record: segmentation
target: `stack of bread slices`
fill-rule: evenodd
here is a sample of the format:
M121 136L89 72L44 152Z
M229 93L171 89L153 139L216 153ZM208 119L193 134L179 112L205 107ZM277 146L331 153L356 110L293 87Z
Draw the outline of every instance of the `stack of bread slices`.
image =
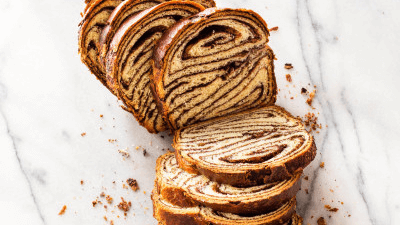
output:
M254 11L242 9L216 8L213 0L174 1L164 0L88 0L79 32L79 51L82 60L103 84L123 102L124 106L149 132L155 133L169 129L174 133L174 153L168 153L157 159L155 187L152 196L155 218L163 225L219 224L223 225L234 224L260 225L275 224L301 225L303 219L296 214L296 193L300 190L302 170L315 158L316 148L313 137L306 130L300 120L275 104L277 89L274 72L274 53L268 45L269 32L265 21Z

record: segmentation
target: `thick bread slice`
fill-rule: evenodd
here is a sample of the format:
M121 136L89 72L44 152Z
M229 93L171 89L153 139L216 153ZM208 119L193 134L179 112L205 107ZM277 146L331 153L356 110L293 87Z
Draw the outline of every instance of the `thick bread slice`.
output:
M91 0L87 5L85 10L85 14L80 24L79 37L79 52L82 61L97 78L100 82L108 88L111 92L115 94L115 91L110 88L107 84L106 80L105 69L101 63L99 59L100 49L101 49L99 41L102 30L106 25L108 19L112 12L123 0Z
M109 48L110 43L112 40L116 32L121 26L121 25L131 17L140 12L147 9L170 0L126 0L117 7L115 9L110 16L107 22L106 26L103 30L100 39L100 46L102 46L101 51L100 57L101 61L105 64L105 58ZM200 4L206 8L215 7L215 2L212 0L192 0L192 1Z
M179 22L165 33L159 42L155 51L153 70L153 90L159 101L159 106L163 111L163 116L173 130L213 118L220 117L258 107L273 104L276 98L276 85L273 67L274 54L267 44L269 35L266 23L259 15L252 11L241 9L222 9L210 8L196 15Z
M173 1L163 3L143 11L128 19L115 34L108 51L106 61L107 79L127 108L149 132L154 133L165 130L167 127L160 114L157 108L156 103L150 88L150 75L152 72L152 59L155 42L159 40L163 32L173 25L179 20L183 18L197 13L205 9L204 7L196 3L188 1Z
M168 153L159 157L156 166L156 181L158 193L165 200L176 206L183 207L192 207L198 205L203 205L217 211L238 214L249 214L253 215L263 213L277 209L290 200L295 197L301 186L301 173L296 174L295 176L288 180L244 188L239 188L211 181L206 176L188 173L178 167L174 153Z
M300 119L295 118L282 108L278 106L270 106L249 111L192 125L177 131L174 138L174 145L179 165L187 171L201 173L215 181L236 186L250 186L288 179L298 172L303 170L314 158L316 154L316 148L313 137L305 129Z
M267 213L254 216L243 216L236 214L226 213L215 211L210 208L201 206L185 207L180 207L170 203L157 194L157 191L153 191L152 195L153 205L153 215L159 222L159 224L168 225L231 225L235 224L240 225L274 225L291 224L291 218L295 215L296 203L295 198L284 204L277 210Z

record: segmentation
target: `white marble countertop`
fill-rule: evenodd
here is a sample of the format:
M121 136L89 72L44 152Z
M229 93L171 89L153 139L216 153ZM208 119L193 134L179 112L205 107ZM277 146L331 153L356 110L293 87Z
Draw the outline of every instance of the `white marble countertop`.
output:
M151 135L140 127L132 116L120 108L116 98L94 78L80 61L77 51L77 31L84 0L0 0L0 16L2 27L0 37L0 224L110 224L111 219L116 224L154 224L150 194L153 187L155 159L169 147L172 139L166 134ZM298 211L305 219L305 223L315 224L319 217L324 217L328 224L400 224L400 146L400 99L400 2L393 0L348 1L290 0L217 0L220 7L250 8L261 14L270 27L279 26L279 31L271 32L270 43L276 55L276 75L280 90L277 104L285 107L296 116L303 116L308 112L319 113L318 120L324 127L315 136L318 149L317 159L304 171L309 180L304 180L298 196ZM132 202L133 206L126 217L117 208L110 206L106 211L100 203L94 208L91 203L102 192L114 197L114 206L121 201L120 196ZM305 103L306 97L299 94L302 86L312 91L315 84L317 91L313 110ZM141 189L137 192L122 187L127 178L136 178ZM284 76L289 72L283 68L285 63L292 63L295 68L289 71L294 82L288 83ZM126 149L132 156L124 160L118 149ZM338 212L330 212L323 207L327 204L339 208ZM67 206L65 214L58 216L63 204ZM147 150L148 156L143 156L142 147ZM322 161L326 164L324 168L318 167ZM108 139L118 139L114 144Z

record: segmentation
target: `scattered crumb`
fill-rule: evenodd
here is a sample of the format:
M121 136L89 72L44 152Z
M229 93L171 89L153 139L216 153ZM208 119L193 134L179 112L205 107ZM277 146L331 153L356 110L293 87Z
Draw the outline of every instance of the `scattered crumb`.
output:
M162 135L159 137L164 138L164 136Z
M333 189L329 189L331 190L329 191L333 193L335 191Z
M308 189L305 189L306 194L310 194L309 193Z
M108 142L113 143L117 141L116 139L108 139Z
M131 206L131 202L127 202L124 200L125 199L121 197L121 201L122 200L118 205L118 209L119 209L125 212L129 211L129 210Z
M144 194L146 194L146 191L143 191Z
M340 209L336 208L333 208L329 205L325 205L324 207L329 211L332 212L336 212Z
M317 224L320 225L327 225L327 224L324 218L322 217L321 217L317 220Z
M97 205L98 201L97 199L93 201L92 202L93 207L95 207Z
M86 132L84 132L82 133L81 134L82 137L86 136Z
M108 221L107 217L105 216L103 217L105 221Z
M135 149L137 150L141 147L138 146L136 146Z
M105 193L103 191L100 195L100 197L105 197Z
M108 196L107 194L106 199L108 203L108 204L112 204L113 200L112 196L111 198L109 194Z
M123 157L128 158L130 157L130 155L127 151L127 147L126 149L119 149L118 151Z
M292 82L292 79L290 74L286 74L286 79L288 82Z
M272 27L271 29L268 30L271 31L276 31L280 28L278 26L274 26L276 27Z
M304 120L303 120L306 127L310 128L309 132L311 132L317 130L317 128L322 129L322 125L317 123L318 117L313 113L308 112L305 116Z
M293 98L295 97L290 97L291 100L295 99Z
M285 63L285 64L284 68L287 69L292 69L293 67L291 63Z
M83 185L84 183L83 179L82 181L81 179L80 184Z
M345 203L341 202L342 205Z
M67 207L68 206L64 205L58 214L59 215L63 215L65 212L67 208Z
M325 166L324 162L321 162L319 166L321 167L319 168L324 168L324 164Z
M308 92L306 88L302 87L304 88L301 88L301 94L304 94Z
M110 225L114 225L114 223L112 219L110 222Z
M146 149L143 149L143 155L146 156L147 154L147 153Z
M307 176L304 177L305 180L309 180L309 177Z
M100 114L100 118L103 118L103 114Z
M128 180L126 181L133 191L137 191L139 188L137 181L135 179L129 178L130 179L126 179Z
M315 96L316 90L313 90L313 92L311 92L309 96L310 96L306 101L307 104L311 106L314 98Z

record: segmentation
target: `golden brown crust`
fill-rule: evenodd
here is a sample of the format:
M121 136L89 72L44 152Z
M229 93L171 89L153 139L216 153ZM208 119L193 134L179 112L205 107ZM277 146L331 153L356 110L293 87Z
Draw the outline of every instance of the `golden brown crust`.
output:
M80 24L79 35L78 51L81 56L81 60L89 69L103 85L107 87L114 95L116 93L112 88L108 86L105 78L105 71L99 60L100 48L99 38L102 30L105 25L107 20L113 9L119 5L123 0L93 0L87 4L84 17Z
M179 21L164 34L158 43L154 53L154 57L152 83L151 88L152 86L153 95L157 97L159 107L162 112L164 119L169 125L172 130L175 130L183 127L189 124L197 123L196 118L189 122L182 122L183 124L176 123L175 118L171 118L171 114L175 113L170 106L170 100L166 99L166 93L164 85L164 81L169 65L176 62L166 59L172 54L171 50L174 46L178 46L178 42L185 38L185 32L206 23L211 18L216 18L220 16L232 14L246 14L257 20L257 23L262 24L261 26L266 37L269 35L266 23L259 15L250 10L240 9L225 9L209 8L192 17ZM265 42L264 50L270 59L268 62L268 81L270 85L265 92L267 96L263 102L257 102L248 106L244 106L236 111L233 106L229 111L229 113L222 113L218 116L224 116L249 109L273 104L276 100L276 85L273 62L274 54L267 44ZM268 38L266 38L266 42L268 42ZM206 118L203 120L207 120L210 118Z
M149 76L152 70L146 70L148 62L150 65L152 60L145 57L152 51L152 40L157 41L158 34L169 27L169 24L165 24L157 25L158 20L164 17L156 18L156 15L164 13L176 14L176 18L172 16L167 17L168 23L182 15L191 15L205 9L200 5L193 2L174 1L172 2L166 2L145 10L131 17L121 25L111 41L109 50L106 57L107 83L117 91L118 96L123 102L128 110L132 113L142 126L152 133L156 133L168 129L158 110L149 86ZM134 56L128 55L129 50L136 51ZM142 64L128 63L129 60L135 60ZM135 73L130 70L136 66ZM155 31L151 30L154 23ZM129 78L123 77L124 75L132 77ZM144 33L139 35L140 31ZM157 19L152 20L153 17Z
M228 185L216 183L203 176L199 176L187 173L177 167L174 155L174 153L168 153L158 158L156 166L156 182L158 194L165 200L177 206L184 207L193 207L197 205L202 205L213 209L217 211L245 215L254 215L277 209L282 205L292 199L300 189L301 185L300 172L292 178L286 181L240 189L232 187Z
M257 113L261 110L275 112L297 124L295 128L303 134L307 135L308 140L305 140L304 144L301 145L301 150L296 152L296 154L290 153L284 160L280 159L279 163L270 162L258 165L257 163L251 165L251 169L238 166L234 169L231 167L222 168L222 166L217 165L210 167L209 164L202 160L196 160L188 156L193 154L190 149L185 148L186 154L182 155L183 150L181 141L182 132L197 127L202 127L206 124L217 124L219 121L230 118L219 118L190 126L177 131L175 133L173 145L175 149L177 160L181 168L189 172L203 174L215 182L229 184L235 186L239 186L243 187L269 183L288 179L305 168L315 157L316 153L316 146L313 137L304 128L300 120L295 118L289 113L279 106L270 106L262 109L254 109L231 116L232 117L245 117L253 113ZM256 159L256 161L264 161L261 159ZM192 137L194 142L196 137Z

